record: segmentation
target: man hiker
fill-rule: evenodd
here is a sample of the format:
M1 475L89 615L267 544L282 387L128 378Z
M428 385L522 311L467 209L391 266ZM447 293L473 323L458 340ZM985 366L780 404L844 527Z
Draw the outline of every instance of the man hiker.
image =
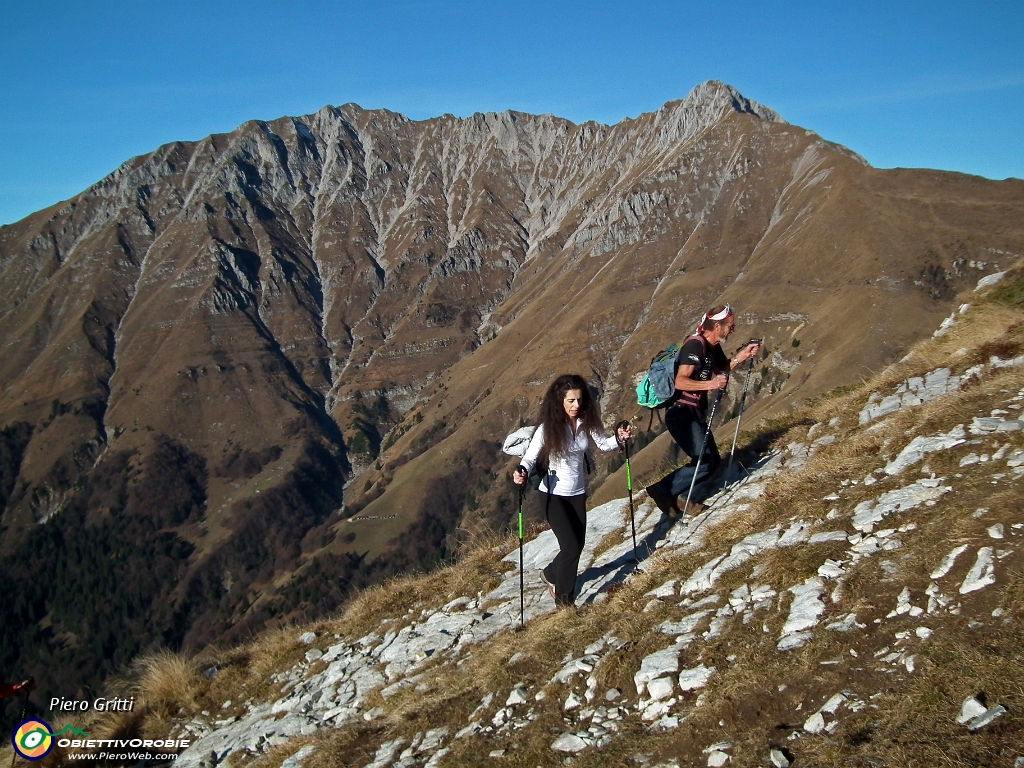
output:
M749 343L730 360L722 350L721 343L728 339L735 326L734 313L729 305L712 307L702 318L694 334L684 343L676 358L675 393L665 415L665 424L675 442L691 460L690 464L679 468L646 489L650 497L662 512L671 516L679 516L678 497L687 493L694 482L694 499L704 499L701 487L713 474L720 462L719 452L707 424L708 391L725 390L728 382L727 374L759 351L758 343ZM697 465L706 434L708 443ZM698 505L692 502L688 512L697 511Z
M0 681L0 698L16 697L23 692L29 693L35 689L34 679L29 678L18 684L10 684Z

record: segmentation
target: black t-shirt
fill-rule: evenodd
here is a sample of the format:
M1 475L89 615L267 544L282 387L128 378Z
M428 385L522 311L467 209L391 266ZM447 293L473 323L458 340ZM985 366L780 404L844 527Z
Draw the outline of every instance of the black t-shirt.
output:
M690 379L703 382L710 381L714 376L716 371L727 371L729 367L729 360L721 348L720 344L711 345L705 339L698 337L691 337L684 343L677 356L676 365L677 370L680 365L693 365L694 369L690 375ZM706 391L700 392L684 392L677 389L673 397L684 405L690 405L699 408L703 413L706 409L708 399Z

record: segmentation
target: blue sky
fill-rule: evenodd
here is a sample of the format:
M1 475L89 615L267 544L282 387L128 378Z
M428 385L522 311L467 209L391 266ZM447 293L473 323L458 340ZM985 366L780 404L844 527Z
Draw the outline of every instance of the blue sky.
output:
M388 0L323 2L96 0L89 2L0 0L0 225L79 193L129 158L175 140L197 140L211 133L229 131L246 120L312 113L326 104L357 103L366 108L384 107L417 118L509 109L611 123L683 97L696 83L716 78L778 111L785 119L853 149L877 167L929 167L1003 178L1024 175L1024 2L729 2L534 2L441 2Z

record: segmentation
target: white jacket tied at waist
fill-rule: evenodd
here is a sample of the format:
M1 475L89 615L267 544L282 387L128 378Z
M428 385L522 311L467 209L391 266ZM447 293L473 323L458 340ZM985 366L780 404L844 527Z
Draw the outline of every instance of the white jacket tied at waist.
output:
M617 449L619 445L615 437L595 432L588 433L581 429L582 420L576 419L577 434L573 437L568 426L566 428L568 435L567 456L549 456L547 473L540 484L540 490L562 496L573 496L585 493L585 464L584 455L588 447L590 438L603 452ZM535 431L521 463L528 473L534 468L542 446L544 426L540 425Z

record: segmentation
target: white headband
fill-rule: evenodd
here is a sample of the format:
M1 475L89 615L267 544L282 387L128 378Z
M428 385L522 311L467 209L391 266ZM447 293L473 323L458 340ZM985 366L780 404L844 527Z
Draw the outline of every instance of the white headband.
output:
M704 324L707 320L720 321L725 319L733 314L731 306L727 304L719 313L709 316L706 312L702 317L697 326L696 331L697 335L702 332Z

